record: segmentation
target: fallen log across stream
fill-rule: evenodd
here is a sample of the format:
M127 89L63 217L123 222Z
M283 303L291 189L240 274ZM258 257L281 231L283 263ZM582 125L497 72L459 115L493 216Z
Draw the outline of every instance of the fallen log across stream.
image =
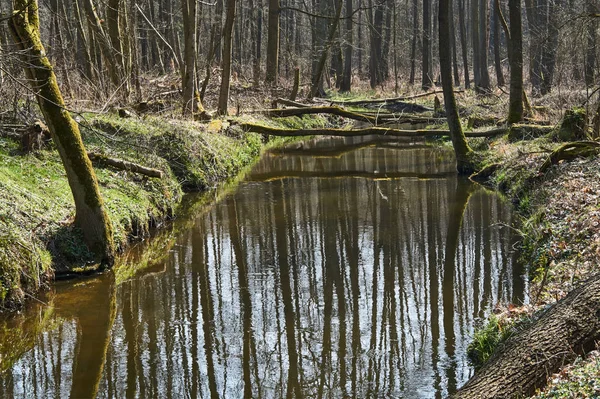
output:
M337 106L302 106L304 107L287 108L281 109L279 108L255 111L269 117L286 117L307 115L320 114L327 114L339 116L357 121L370 123L374 125L393 123L397 124L406 123L414 124L421 123L433 123L445 121L445 118L430 118L412 115L406 115L401 113L397 114L382 112L360 112L350 111Z
M326 128L308 129L294 129L276 128L247 122L237 125L247 132L251 132L268 135L288 137L301 136L329 136L352 137L375 135L401 137L425 138L430 137L449 136L449 130L436 130L432 129L408 130L380 127L371 127L355 129ZM484 131L465 132L465 137L493 137L504 134L508 131L506 127Z
M558 371L560 367L571 362L579 355L593 349L600 338L600 273L581 283L581 284L553 306L547 310L529 327L515 334L498 351L452 398L457 399L472 399L527 397L546 384L547 378Z
M442 93L441 89L428 92L410 96L403 96L391 98L374 99L352 100L334 100L323 98L314 99L324 102L328 102L334 104L353 105L376 104L387 103L400 102L429 96L430 95L440 94ZM454 93L463 93L465 90L455 90Z

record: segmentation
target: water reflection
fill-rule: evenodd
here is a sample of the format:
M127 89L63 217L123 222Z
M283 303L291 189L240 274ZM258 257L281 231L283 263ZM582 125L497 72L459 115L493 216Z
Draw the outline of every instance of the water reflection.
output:
M63 286L45 300L52 306L51 323L23 349L19 359L0 376L0 397L202 397L221 398L319 397L444 397L466 381L471 371L464 354L476 320L500 301L522 302L523 282L511 256L511 233L494 225L511 220L509 207L497 197L454 175L449 153L414 143L369 138L328 140L268 154L236 192L195 218L193 225L177 236L165 261L118 286L111 274L85 283L84 287ZM35 312L48 308L37 303Z

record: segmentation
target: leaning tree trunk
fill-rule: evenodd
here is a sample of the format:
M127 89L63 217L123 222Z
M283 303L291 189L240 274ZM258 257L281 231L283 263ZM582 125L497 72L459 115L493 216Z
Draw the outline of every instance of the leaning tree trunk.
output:
M112 226L99 191L97 179L83 144L78 126L66 109L52 68L40 39L38 9L37 0L13 0L14 13L11 22L11 29L17 46L22 53L26 67L26 72L33 90L37 95L38 102L63 163L74 199L76 210L75 224L82 229L87 244L102 267L110 267L114 262L114 247Z
M232 57L232 33L235 16L236 0L227 0L226 7L226 18L223 30L223 35L222 74L217 113L220 115L228 115L228 103L230 84Z
M468 399L527 397L534 393L536 389L545 385L549 376L558 371L560 367L572 361L578 356L594 348L600 337L600 273L584 282L549 309L528 328L515 334L458 392L453 398Z
M450 20L451 0L439 1L439 9L438 16L440 68L446 113L451 139L456 157L457 169L459 173L465 174L473 172L470 156L472 152L467 143L461 125L454 93L452 81L451 53L450 40Z

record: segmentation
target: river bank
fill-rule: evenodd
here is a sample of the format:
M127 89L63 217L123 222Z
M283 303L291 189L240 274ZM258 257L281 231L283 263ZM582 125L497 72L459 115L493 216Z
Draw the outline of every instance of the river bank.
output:
M529 304L499 304L496 314L480 330L472 346L476 357L484 354L485 359L490 358L496 349L502 347L502 343L550 305L555 303L596 273L600 262L600 213L598 209L600 190L600 159L597 155L560 162L544 172L542 166L549 158L550 154L564 144L555 140L557 127L553 133L537 139L511 142L505 137L493 141L473 140L472 144L486 155L486 163L496 165L490 176L486 176L483 183L506 194L515 205L519 219L515 227L521 237L519 248L521 262L527 265L530 283L528 292L530 300ZM550 377L546 388L537 392L536 398L593 397L598 393L598 386L591 376L600 372L600 366L596 352L592 352L585 358L578 358L573 365L568 364L558 373Z
M78 116L87 151L162 170L162 178L149 177L126 170L119 170L103 164L95 164L101 192L115 231L115 241L121 253L130 243L144 239L152 229L159 228L177 214L184 192L202 192L237 175L241 170L255 161L263 150L290 140L278 138L268 140L257 134L244 132L220 120L205 124L188 121L155 117L133 118L121 118L116 114ZM91 256L83 242L81 232L72 226L74 207L71 194L59 156L52 147L31 153L22 153L18 142L8 138L0 138L0 308L7 310L18 308L25 299L46 286L51 280L95 272L95 265L90 263ZM287 127L291 124L309 127L327 124L327 119L318 117L267 122L278 127Z

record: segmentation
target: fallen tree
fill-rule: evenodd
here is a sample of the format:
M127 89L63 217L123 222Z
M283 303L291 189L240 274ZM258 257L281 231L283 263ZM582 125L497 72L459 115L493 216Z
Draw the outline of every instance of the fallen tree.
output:
M375 135L401 137L407 137L422 138L431 137L448 136L450 131L446 130L423 129L415 130L409 130L380 127L371 127L355 129L324 128L312 129L293 129L277 128L251 123L241 123L237 126L248 132L277 136L291 137L294 136L336 136L349 137ZM470 137L492 137L505 134L507 130L506 128L501 128L484 131L465 132L465 136Z
M571 160L580 157L584 157L596 154L600 151L600 143L593 141L580 141L568 143L558 148L550 154L548 158L542 165L539 170L539 173L544 173L553 165L557 164L561 161L566 160Z
M307 115L316 114L326 114L335 115L362 122L370 123L374 125L387 124L396 123L394 124L408 123L412 124L425 123L434 123L445 122L445 118L430 118L404 114L400 113L397 114L385 112L356 112L347 110L337 106L309 106L297 103L302 107L288 108L283 109L277 108L257 111L269 117L286 117Z
M417 94L418 95L396 97L392 98L373 99L355 100L341 100L319 99L318 100L335 104L352 105L376 104L385 103L390 103L403 101L415 99L429 96L442 93L441 89L428 92ZM455 93L463 93L465 90L454 90Z
M600 338L600 274L597 274L581 284L535 320L531 326L517 333L507 341L503 347L452 397L456 399L471 399L526 397L534 393L536 389L545 385L548 377L559 370L561 366L571 362L579 355L593 349Z
M90 152L88 152L88 156L93 164L107 165L119 170L123 170L132 172L155 178L163 178L163 171L155 169L146 167L132 162L120 159L115 158L111 158L101 154Z

